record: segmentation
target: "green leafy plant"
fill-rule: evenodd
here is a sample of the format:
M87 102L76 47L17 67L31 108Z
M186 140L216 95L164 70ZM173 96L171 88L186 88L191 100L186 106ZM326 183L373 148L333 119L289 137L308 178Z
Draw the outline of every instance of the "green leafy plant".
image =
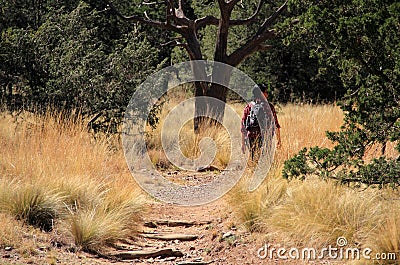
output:
M400 4L389 1L369 0L365 1L355 0L350 2L334 1L329 2L308 1L306 6L303 1L293 1L293 8L299 8L304 10L292 38L304 37L315 38L316 53L321 61L337 67L340 71L341 82L347 89L347 93L339 104L345 115L344 123L339 132L328 132L326 137L336 145L333 149L328 149L316 147L303 150L285 163L283 174L285 178L304 178L309 175L315 174L325 178L331 178L336 179L343 183L352 183L382 186L388 184L396 188L400 183L400 159L398 153L400 149L399 139L400 135L400 89L398 80L400 79L400 64L398 58L400 54L400 35L398 29L400 8ZM395 145L397 151L388 156L386 148L388 144ZM369 152L379 145L381 149L381 154L370 157Z

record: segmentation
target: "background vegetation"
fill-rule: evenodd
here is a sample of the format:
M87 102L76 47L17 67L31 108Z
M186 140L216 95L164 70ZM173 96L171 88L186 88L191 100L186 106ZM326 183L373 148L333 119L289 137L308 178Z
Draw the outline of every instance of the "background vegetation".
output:
M338 70L340 74L340 79L347 92L338 104L345 113L344 123L340 132L328 132L328 139L335 143L335 147L331 149L315 147L308 150L303 150L296 156L286 163L284 174L286 178L299 177L303 178L314 173L324 178L332 178L344 183L351 183L383 186L387 184L395 187L400 184L400 156L387 156L386 147L388 143L395 143L396 149L400 151L399 133L400 129L400 88L399 84L400 76L400 64L398 59L400 55L400 37L398 29L400 25L400 3L388 1L352 1L344 3L340 1L334 1L327 3L312 1L306 3L293 1L293 8L300 10L302 14L299 18L299 22L291 28L292 34L288 37L288 41L304 38L312 39L316 49L314 53L324 62ZM375 148L376 144L381 145L381 155L370 160L366 158L366 154L370 148ZM310 8L303 9L305 5Z

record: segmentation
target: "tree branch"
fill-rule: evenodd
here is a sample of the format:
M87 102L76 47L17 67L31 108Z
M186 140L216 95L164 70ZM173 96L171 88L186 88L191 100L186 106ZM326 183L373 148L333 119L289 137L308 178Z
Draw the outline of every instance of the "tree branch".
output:
M248 41L242 46L236 50L230 55L228 57L228 64L234 66L236 66L245 59L252 54L258 51L262 50L266 50L267 46L263 45L263 42L267 40L268 39L273 39L275 36L275 32L272 30L268 30L259 35L254 36L253 38Z
M234 9L232 8L240 1L242 0L231 0L227 2L227 4L230 8Z
M166 23L167 25L171 25L171 17L172 19L175 15L174 13L175 11L172 0L166 1L168 0L165 0L165 2L167 6L166 11L165 9Z
M145 5L157 5L164 4L164 2L143 2L140 4Z
M161 44L161 46L166 46L170 45L179 47L183 47L187 52L190 58L194 58L196 57L192 50L190 48L188 44L180 41L176 39L169 41L165 43Z
M220 9L222 9L226 4L225 0L218 0L218 4Z
M259 51L263 51L271 49L273 46L271 45L264 44L260 44L259 46L258 44L257 50Z
M104 1L111 11L116 15L122 19L126 21L133 22L137 22L155 27L157 28L169 30L182 34L182 27L172 25L172 24L154 20L150 19L145 13L146 18L141 17L136 15L128 16L123 15L112 3L108 1Z
M228 38L229 32L229 23L231 15L234 5L229 4L224 1L226 0L218 0L219 7L220 11L220 17L218 25L217 35L217 39L214 54L214 60L220 62L225 62L227 55Z
M162 43L161 46L168 46L170 45L175 46L179 46L183 47L188 45L187 44L179 41L180 40L174 39L172 40L171 40L165 43Z
M230 21L230 25L247 25L255 21L260 12L262 7L264 4L264 0L259 0L256 11L251 16L246 19L240 20L232 20Z
M260 14L262 6L263 6L265 2L264 0L260 0L257 6L257 8L255 12L249 17L245 19L231 20L229 20L229 25L232 26L247 25L257 20L257 16ZM202 28L203 27L210 25L217 26L219 23L219 19L213 16L206 16L196 20L195 23L196 30L198 30Z
M280 6L277 11L276 11L268 18L267 18L261 26L259 32L261 29L261 31L269 28L275 21L287 8L287 4L288 0L286 0L283 5Z
M168 7L166 17L167 15L167 23L171 24L171 17L179 29L181 27L187 28L185 27L192 27L194 23L194 22L186 17L182 8L182 0L178 0L178 8L175 8L174 4L174 0L165 0L167 1L167 5Z
M208 25L213 25L217 26L219 23L219 19L213 16L206 16L195 20L195 29L198 30Z
M247 25L255 21L256 21L257 17L260 13L262 7L264 3L264 0L260 0L258 4L257 8L253 15L252 15L246 19L240 20L229 20L229 26ZM213 16L206 16L195 20L195 24L196 30L198 30L204 27L209 25L218 26L219 24L219 19Z
M227 62L229 65L236 66L242 61L250 55L260 50L263 50L265 46L261 44L268 39L271 39L275 37L275 30L269 30L269 28L278 17L286 10L287 6L287 1L285 1L284 4L279 7L270 17L266 19L257 32L254 36L243 45L236 50L229 56Z

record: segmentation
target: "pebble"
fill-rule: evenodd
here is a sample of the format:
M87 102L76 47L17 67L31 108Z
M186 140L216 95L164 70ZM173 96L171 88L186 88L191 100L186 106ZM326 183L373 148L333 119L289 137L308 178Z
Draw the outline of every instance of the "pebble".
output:
M228 238L229 237L234 236L234 233L231 231L227 231L229 232L224 233L222 237L222 239Z

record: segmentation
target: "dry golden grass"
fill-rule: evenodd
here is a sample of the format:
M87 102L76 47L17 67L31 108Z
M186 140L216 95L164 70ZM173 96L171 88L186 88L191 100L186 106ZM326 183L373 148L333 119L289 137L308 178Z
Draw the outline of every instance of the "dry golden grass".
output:
M275 206L273 212L267 215L263 211L260 216L263 221L264 230L274 232L283 240L301 244L305 241L308 246L314 246L323 247L329 244L334 245L337 238L343 236L352 244L362 242L374 228L382 213L382 208L378 200L374 194L370 192L360 193L349 189L345 189L330 182L325 182L316 180L313 180L302 183L292 184L287 189L284 203Z
M400 246L400 204L397 200L399 199L398 195L396 201L390 200L384 202L382 209L385 213L383 214L384 218L381 218L380 222L376 224L378 229L375 229L367 239L364 244L366 247L370 247L375 253L396 253L397 257L397 263L400 258L400 252L399 254Z
M0 211L24 223L38 227L45 230L62 230L66 239L69 235L78 246L86 249L97 250L107 244L122 238L130 236L134 233L137 222L145 209L144 199L126 166L125 160L121 150L115 150L113 143L119 139L102 136L95 138L86 130L84 120L76 114L73 118L49 112L47 116L41 116L25 113L19 116L17 123L12 116L3 114L0 121L0 144L2 152L0 159ZM3 226L7 226L8 219L1 218ZM8 237L12 237L18 242L18 235Z
M18 227L21 227L21 225L14 217L7 214L1 213L0 214L0 248L11 247L13 248L21 244L23 238Z
M284 161L303 148L313 146L332 147L325 135L325 131L338 131L342 123L343 115L338 107L331 105L316 106L306 105L286 105L278 108L278 116L281 126L282 147L276 152L274 162L268 175L263 183L255 192L249 193L244 181L240 182L226 197L229 204L235 210L238 221L251 231L255 231L268 242L275 242L288 246L323 247L330 245L335 246L337 237L346 237L350 246L359 246L372 248L374 253L397 253L399 259L400 231L399 213L400 206L399 193L391 190L377 190L369 189L362 191L357 191L330 181L323 181L317 178L311 178L306 181L294 181L288 182L282 178L281 173ZM377 151L378 147L372 148L367 155L372 157ZM394 152L390 143L387 149L389 153ZM368 264L372 262L363 260L362 264ZM387 260L380 263L389 263L394 261Z
M221 127L221 128L213 126L213 124L206 125L198 135L193 133L193 121L186 124L181 130L180 137L180 144L183 155L189 158L193 159L198 158L201 154L200 145L201 147L201 140L205 138L210 138L214 141L215 145L217 151L213 162L211 163L218 168L223 169L228 165L230 159L231 147L231 140L229 134L225 128Z
M18 252L25 258L30 257L39 253L38 249L43 246L43 242L50 242L51 238L48 234L42 232L37 229L30 227L24 226L22 222L15 219L15 217L11 215L3 213L0 213L0 248L2 249L9 248L14 249L18 249Z
M273 163L264 185L259 188L261 194L263 189L270 190L274 185L282 186L286 189L287 182L281 178L281 173L284 161L292 156L305 147L309 147L318 145L322 147L329 147L332 145L328 140L325 134L326 131L334 131L339 129L343 119L343 115L340 109L332 105L296 105L291 104L282 106L275 106L278 113L278 119L281 126L281 138L282 144L281 148L276 150ZM235 105L238 113L242 113L243 109L243 105ZM239 191L247 188L241 187L246 183L239 183L238 187ZM250 197L262 198L262 196L256 196L254 192ZM232 194L236 192L235 190Z
M328 140L325 134L326 131L338 131L343 121L343 113L339 108L333 105L294 105L290 104L277 108L279 121L281 126L282 148L277 152L277 156L275 160L286 160L303 148L312 146L331 147L332 145Z

